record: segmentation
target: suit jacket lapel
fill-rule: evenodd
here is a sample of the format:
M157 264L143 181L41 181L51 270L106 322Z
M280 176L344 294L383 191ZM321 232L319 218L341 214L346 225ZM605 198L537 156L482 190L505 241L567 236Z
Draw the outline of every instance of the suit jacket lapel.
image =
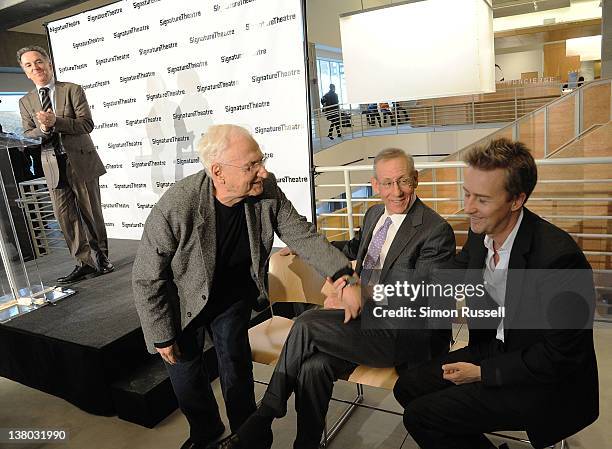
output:
M402 252L408 243L414 236L417 233L416 228L422 225L423 221L423 205L418 196L408 212L402 224L398 230L385 258L385 261L381 271L380 280L384 280L391 267Z
M466 246L469 243L468 249L469 255L468 269L475 270L484 268L487 252L488 251L484 244L484 234L475 234L469 231L468 239L466 242Z
M361 245L360 245L357 257L357 262L355 270L359 273L361 273L363 262L367 253L368 248L373 235L374 227L375 229L376 224L384 212L384 206L379 206L379 209L372 212L368 218L368 223L364 222L363 227L361 231L362 239Z
M27 100L28 102L29 108L33 116L38 112L42 110L42 106L38 92L38 88L34 88L27 96Z
M523 288L523 281L527 264L526 254L528 254L530 249L533 236L533 229L534 215L524 207L524 213L522 221L513 244L510 256L506 286L505 307L506 316L505 319L506 323L511 323L514 315L518 309L523 296L522 292Z
M60 82L55 82L55 99L54 108L56 116L63 117L65 114L65 107L67 95L66 94L66 86Z
M214 276L214 268L216 260L216 220L214 200L214 190L212 182L208 176L204 175L203 185L201 190L199 207L198 209L199 213L195 220L195 229L203 257L203 261L206 281L210 289Z
M257 275L259 273L259 269L261 256L261 202L249 197L245 202L245 209L247 228L248 230L250 247L251 251L252 265L253 272Z

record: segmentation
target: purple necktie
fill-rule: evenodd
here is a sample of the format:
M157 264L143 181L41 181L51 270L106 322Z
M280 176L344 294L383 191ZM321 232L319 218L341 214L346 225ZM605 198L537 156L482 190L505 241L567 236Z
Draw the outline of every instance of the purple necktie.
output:
M371 241L369 246L368 251L363 263L362 283L367 285L370 280L373 268L375 269L379 260L381 251L386 239L387 233L392 221L390 217L387 217L382 227L376 232Z

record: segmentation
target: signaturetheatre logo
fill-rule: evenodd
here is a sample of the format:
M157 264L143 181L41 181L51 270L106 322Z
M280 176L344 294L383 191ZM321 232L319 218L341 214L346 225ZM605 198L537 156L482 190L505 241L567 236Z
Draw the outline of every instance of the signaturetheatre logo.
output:
M138 27L132 26L130 29L113 33L113 37L116 39L119 39L130 35L136 33L149 30L149 25L145 25Z
M128 83L128 82L147 78L152 77L156 75L156 72L139 72L139 73L131 75L125 76L120 76L120 82L123 83Z

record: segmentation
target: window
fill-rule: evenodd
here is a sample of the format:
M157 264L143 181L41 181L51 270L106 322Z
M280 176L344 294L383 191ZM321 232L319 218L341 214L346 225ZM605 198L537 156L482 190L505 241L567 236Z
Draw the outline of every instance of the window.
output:
M347 95L346 88L346 83L344 73L344 65L342 61L321 58L317 58L317 66L319 85L319 93L321 98L328 92L330 84L334 84L336 88L336 92L338 96L339 103L343 106L346 102ZM351 105L346 105L345 108L349 109Z

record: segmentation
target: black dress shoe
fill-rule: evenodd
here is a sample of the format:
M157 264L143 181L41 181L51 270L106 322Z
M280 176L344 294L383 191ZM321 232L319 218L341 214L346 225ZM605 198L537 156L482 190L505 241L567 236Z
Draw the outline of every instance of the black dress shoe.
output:
M103 255L99 255L97 258L98 268L98 273L102 275L105 274L109 273L115 270L115 268L113 264L109 261L107 257Z
M183 444L180 449L207 449L210 444L214 444L217 440L225 431L225 426L220 421L219 425L211 435L207 442L202 443L198 443L194 442L190 439L187 439Z
M84 265L82 266L76 266L74 270L68 275L57 279L57 282L61 284L72 283L77 282L86 278L91 277L98 274L98 271L94 268L88 265Z
M241 444L238 435L233 434L215 443L209 444L206 449L246 449Z

